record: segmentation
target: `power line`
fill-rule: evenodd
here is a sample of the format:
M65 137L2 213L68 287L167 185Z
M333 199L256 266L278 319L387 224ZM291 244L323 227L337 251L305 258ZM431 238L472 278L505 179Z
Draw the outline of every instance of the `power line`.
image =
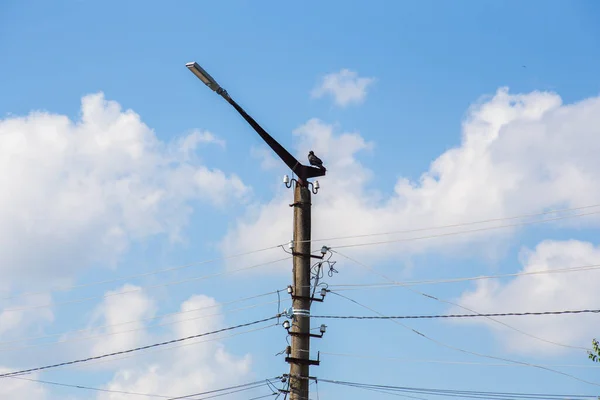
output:
M9 376L9 378L44 384L47 385L80 389L93 391L100 392L120 394L130 395L135 396L142 396L169 399L169 396L154 394L133 392L116 390L112 390L81 385L69 384L50 381L29 378L25 378L20 376Z
M270 250L277 249L283 245L277 245L228 256L211 259L179 266L156 270L144 273L111 279L63 287L40 291L30 292L26 292L0 298L0 299L5 300L51 292L59 292L128 280L168 272L189 268L195 266L217 262L240 257ZM553 210L536 214L527 214L525 215L468 222L427 228L420 228L407 230L349 236L336 237L312 240L312 242L318 242L332 240L338 240L356 238L423 231L455 227L499 221L551 214L553 213L579 210L599 207L600 204L581 207ZM541 223L596 214L600 212L586 213L560 217L538 221L533 221L464 231L452 232L444 234L402 239L380 242L334 246L338 248L363 246L397 242L410 241L475 232L482 230L499 229L517 226ZM31 306L3 310L6 311L19 311L33 308L54 306L52 304L47 305ZM69 304L94 299L99 297L93 297L55 304L54 305ZM164 286L187 282L185 281L170 283ZM127 290L126 292L116 293L112 295L130 293ZM229 273L240 271L240 270L229 271ZM202 277L190 279L202 279Z
M366 234L325 238L312 240L312 242L319 242L326 241L350 239L398 234L419 232L424 231L443 229L465 226L504 221L527 218L547 215L562 212L576 211L593 208L600 207L600 204L595 204L586 206L571 208L567 208L551 210L545 212L529 214L524 214L516 216L496 218L481 220L464 222L446 225L441 225L423 228L407 229L401 230Z
M178 345L166 347L160 347L148 350L143 353L145 355L152 354L164 351L169 351L171 350L189 346L196 346L196 345L210 342L219 341L226 339L272 328L280 325L276 323L252 329L225 336L217 336L219 337L199 341L195 341L191 343L186 343ZM140 355L136 353L132 353L119 357L110 358L92 361L85 363L86 364L75 365L75 367L86 367L96 365L102 363L118 361ZM73 366L69 365L62 367L65 368L74 368Z
M595 212L592 212L560 217L546 219L539 221L532 221L489 227L458 231L431 235L416 237L390 240L373 242L349 244L345 245L336 245L331 247L336 249L368 246L404 242L416 241L420 240L445 237L480 232L485 231L503 229L513 227L537 224L561 220L586 216L600 214L600 210Z
M479 357L502 361L536 368L561 375L581 382L595 386L600 386L600 383L591 382L567 373L547 367L537 364L514 360L508 358L495 356L468 350L445 343L431 337L394 319L390 319L390 321L422 337L427 340L440 346L466 354L473 355ZM384 316L385 315L372 308L339 293L331 292L333 294L341 297L380 316Z
M256 268L267 265L276 263L290 259L292 257L286 257L271 261L262 263L261 263L246 267L202 276L189 278L177 281L173 281L154 285L140 286L133 289L110 293L102 295L76 299L57 303L50 303L46 304L3 309L2 312L17 312L31 309L46 308L62 305L80 303L97 299L102 299L127 294L139 292L143 290L153 289L196 281L208 279L220 276L227 275Z
M277 399L280 395L280 393L270 393L270 394L259 396L248 399L249 400L257 400L272 396L276 396L275 399Z
M110 279L68 286L63 286L41 291L29 292L25 292L0 298L0 300L5 300L51 292L62 292L99 285L134 279L153 275L185 269L195 266L213 263L219 261L224 261L278 248L282 245L277 245L231 255L185 264L178 266L154 270L149 272ZM525 214L517 216L489 219L423 228L384 232L357 235L326 238L312 240L312 242L317 242L358 238L415 232L449 228L516 219L547 215L560 212L567 212L599 207L600 204L586 206L551 210L545 212L532 214ZM569 216L563 217L565 218L582 216L591 214L580 214L582 215ZM536 223L547 222L545 221L536 221ZM553 221L553 219L546 221Z
M410 287L403 287L412 292L433 300L460 308L469 312L480 315L489 320L506 327L521 334L540 341L562 347L587 351L588 348L580 346L575 346L561 343L542 338L524 331L520 329L501 321L497 320L492 317L483 315L479 312L473 309L452 301L444 299L422 292ZM371 267L353 258L343 254L338 251L336 253L353 262L386 279L391 282L396 282L391 278L378 272Z
M182 399L186 399L191 397L228 391L245 387L250 387L249 389L265 386L268 384L265 382L271 380L262 380L234 386L196 393L184 396L174 397L165 395L116 390L107 389L81 385L63 383L43 380L22 377L20 376L10 376L10 378L15 379L55 386L86 390L99 392L130 395L133 396L142 396L158 398L163 398L169 400ZM272 378L272 380L277 379L278 378Z
M279 248L281 245L277 245L256 250L253 250L233 255L216 258L182 265L168 268L160 269L139 274L115 278L107 280L98 281L87 283L69 286L58 287L51 289L41 291L29 292L25 292L5 297L0 298L0 300L4 300L40 294L45 294L49 292L62 292L99 285L134 279L153 275L185 269L195 266L213 263L219 261L223 261L275 249Z
M490 399L530 399L549 400L553 399L557 400L580 399L596 399L598 395L566 394L531 393L521 392L505 392L485 391L463 390L428 388L373 384L334 380L325 379L319 378L318 381L332 384L367 389L375 389L386 392L393 393L411 393L450 397Z
M241 302L255 299L279 293L279 290L237 299L222 303L175 312L159 314L155 316L111 324L102 325L88 328L67 331L38 336L21 338L8 341L0 342L0 346L27 341L36 340L73 334L92 331L99 329L103 329L140 322L153 320L165 317L169 317L184 314L225 306ZM232 312L239 309L227 310L224 312ZM0 347L0 352L4 350ZM221 314L212 314L216 316ZM273 304L271 303L263 303L266 304Z
M179 319L172 321L125 330L113 332L108 332L100 334L88 336L75 337L52 342L39 343L17 347L12 347L0 348L0 352L6 352L22 350L37 347L55 345L80 341L95 339L103 337L116 335L144 330L157 327L171 325L183 322L192 321L215 316L224 315L229 313L242 311L255 308L261 306L275 304L279 302L276 300L270 302L262 303L240 308L235 309L224 312L212 314L206 314L190 318ZM196 311L201 310L201 308L194 310Z
M486 317L528 316L559 315L571 314L600 313L600 309L584 309L582 310L568 310L556 311L534 312L519 312L497 313L464 314L449 314L427 315L413 315L391 316L341 316L337 315L311 316L311 318L330 319L344 319L367 320L403 319L444 319L463 318Z
M524 365L509 363L489 363L464 361L448 360L417 359L402 357L379 356L373 355L352 354L342 353L334 353L321 351L320 355L328 355L336 357L341 357L365 359L370 359L405 362L416 363L426 363L441 364L477 366L500 367L523 367ZM555 368L574 368L595 369L600 368L600 365L596 365L592 364L538 364L546 367Z
M205 399L212 398L239 392L253 389L265 386L268 386L269 379L233 386L227 388L219 389L208 391L200 392L183 396L171 397L167 400L174 400L191 399L197 396L201 396L210 395L202 398ZM273 380L278 379L279 377L270 379ZM273 395L272 392L269 396Z
M361 284L334 284L328 286L330 287L336 287L338 291L352 290L366 288L381 288L401 286L411 286L450 283L494 279L510 277L547 274L562 273L579 272L600 269L600 264L593 264L584 266L545 270L526 271L514 273L490 275L476 276L471 277L451 278L431 280L409 281L398 282L394 281L385 283Z
M0 377L7 377L43 370L69 365L77 364L122 354L130 353L175 343L228 331L269 321L278 318L278 315L234 326L223 328L213 331L189 336L170 340L153 344L116 352L108 353L96 356L70 361L38 367L23 370L0 374Z

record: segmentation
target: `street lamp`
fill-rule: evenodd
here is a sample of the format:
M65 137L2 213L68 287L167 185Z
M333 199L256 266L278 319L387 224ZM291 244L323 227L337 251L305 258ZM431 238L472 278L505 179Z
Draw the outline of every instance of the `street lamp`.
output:
M211 75L207 72L196 62L190 62L186 64L187 68L207 86L212 90L222 95L227 95L227 93L216 81Z
M265 142L294 173L298 179L291 179L287 175L283 181L289 188L295 182L294 195L294 203L289 206L295 207L294 214L294 234L290 247L294 260L294 282L293 287L289 287L288 291L292 296L293 303L287 315L291 315L294 319L293 326L289 320L283 321L283 326L292 337L291 347L285 360L290 364L290 388L296 388L290 394L290 400L304 399L309 398L308 379L308 365L319 365L319 360L309 360L310 341L311 337L322 337L325 331L325 326L320 327L320 335L310 334L310 309L312 301L324 301L317 299L313 299L310 294L311 258L323 258L328 249L320 256L311 255L311 215L310 210L311 204L310 193L317 193L319 186L318 182L312 183L307 179L323 176L327 173L320 160L309 152L311 166L306 166L301 163L272 137L230 97L228 93L199 65L195 62L185 64L187 68L208 87L222 97L246 120ZM289 356L291 354L300 356L298 358Z
M309 178L313 178L325 175L325 169L303 165L271 136L249 115L230 97L226 90L219 85L213 77L196 62L190 62L185 65L193 74L212 90L220 95L232 105L238 112L253 128L290 169L298 176L298 180L301 186L306 186Z

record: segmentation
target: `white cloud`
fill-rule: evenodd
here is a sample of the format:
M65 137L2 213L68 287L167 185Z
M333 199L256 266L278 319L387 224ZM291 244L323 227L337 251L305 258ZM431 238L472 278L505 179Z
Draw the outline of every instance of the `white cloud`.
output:
M178 149L182 152L187 156L192 152L196 151L197 147L201 144L214 144L220 147L224 148L226 144L224 140L220 139L211 132L197 130L192 132L188 135L178 140Z
M270 170L275 168L280 165L281 161L275 158L271 149L265 146L256 147L258 146L253 146L250 150L251 156L261 162L261 168L265 170Z
M464 306L475 309L479 312L500 312L523 311L532 312L597 308L600 303L600 292L596 286L600 272L594 271L560 273L520 276L505 283L494 281L483 281L477 285L475 289L464 293L458 303ZM598 336L597 315L582 315L524 317L505 317L502 321L530 334L559 343L586 347L590 347L591 339ZM522 256L523 272L543 271L597 264L600 259L600 247L587 242L572 241L543 241L533 250L524 250ZM560 347L525 336L486 319L478 319L468 323L481 324L493 329L499 339L511 351L524 353L545 355L567 351L564 347Z
M17 302L12 302L11 306L0 308L0 341L7 342L21 338L25 333L28 337L34 335L45 325L54 321L54 314L50 307L34 307L41 304L51 304L51 297L46 294L37 294L22 298ZM5 347L0 344L0 348Z
M16 282L26 282L29 291L37 282L50 283L66 279L74 272L94 262L112 263L133 241L164 233L174 240L178 239L192 211L192 207L198 200L221 207L228 199L241 199L249 190L237 176L211 169L189 156L199 143L224 143L210 133L197 131L172 143L161 142L133 111L121 109L118 103L105 100L102 94L83 96L80 121L71 121L66 116L34 111L26 117L10 117L0 120L0 270L4 277L1 290L7 290L6 286Z
M0 386L0 398L5 399L16 399L39 400L44 400L48 399L47 392L42 384L26 380L29 379L38 379L38 374L33 373L20 378L25 378L27 379L9 378L2 378L2 383ZM0 374L10 372L9 368L0 367Z
M311 93L313 98L319 98L325 95L329 95L333 96L335 104L342 107L352 104L358 104L363 102L367 93L367 88L375 82L375 78L359 77L357 72L346 69L343 69L338 72L329 74L324 76L318 86L313 89Z
M570 105L563 105L558 94L537 92L512 95L503 87L492 98L471 107L464 122L461 145L440 155L416 183L402 177L394 184L392 196L370 189L372 172L356 158L358 153L372 148L358 133L335 133L335 127L313 119L294 132L298 139L298 154L304 154L312 148L324 161L328 169L327 177L321 179L321 190L313 199L313 238L332 237L394 231L539 212L550 208L571 207L595 204L600 196L600 179L596 173L600 167L600 98L592 98ZM291 237L291 212L289 208L291 193L282 188L268 204L252 205L247 216L234 227L223 240L223 249L228 254L260 248L289 241ZM503 242L484 240L491 236L509 235L512 231L502 230L441 239L359 248L360 253L374 257L399 256L436 247L460 251L458 244L469 244L471 249L483 254ZM407 237L411 234L328 242L332 245L375 241ZM594 226L600 221L596 216L574 220L574 224Z
M107 335L94 340L94 344L86 346L90 351L92 355L99 354L137 347L149 338L144 329L146 324L143 320L155 316L156 306L151 298L137 286L126 284L120 288L106 292L107 296L99 307L95 311L89 326L107 326L87 333L83 336ZM120 292L130 292L123 295L114 296L113 294ZM131 323L123 324L131 321L137 321Z
M251 359L249 355L239 357L227 352L223 344L218 341L199 343L209 338L195 339L185 342L183 346L172 348L168 351L148 353L127 366L119 368L112 379L105 387L110 390L178 396L210 390L216 388L229 386L248 381L250 374ZM185 320L169 326L164 334L143 333L152 342L180 337L185 337L203 332L213 331L223 326L223 318L214 315L220 312L219 304L212 298L202 295L194 295L181 304L180 311L186 311ZM102 393L98 395L98 400L125 400L130 398L125 394ZM148 303L138 303L138 313L145 308L147 310ZM181 316L167 318L168 321L181 320ZM201 308L205 310L188 311Z

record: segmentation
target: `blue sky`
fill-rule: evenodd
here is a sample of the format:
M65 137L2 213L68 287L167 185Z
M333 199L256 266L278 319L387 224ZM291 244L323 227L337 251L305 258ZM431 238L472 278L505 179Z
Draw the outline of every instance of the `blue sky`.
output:
M480 225L321 242L335 248L338 274L327 280L330 285L381 282L385 279L343 257L353 257L396 281L441 279L598 265L597 231L600 221L595 214L537 224L499 228L495 226L596 212L594 207L543 216L537 214L554 209L587 207L599 203L600 98L599 6L595 1L464 2L340 2L289 4L274 1L174 2L7 1L0 4L0 146L1 162L0 263L5 279L0 285L0 342L30 346L59 339L66 343L11 349L0 357L2 371L17 370L129 348L271 316L278 310L275 295L229 305L222 303L285 288L292 278L290 261L237 273L231 271L286 257L280 249L224 260L227 256L278 245L291 239L291 193L279 184L286 169L271 160L255 132L221 99L209 91L185 69L185 62L198 61L277 139L302 159L313 148L329 168L314 199L313 238L334 238L500 219ZM388 321L330 320L325 338L314 343L323 363L311 372L323 378L397 385L473 390L590 394L600 392L599 387L532 367L479 365L505 363L447 349ZM134 392L180 395L276 376L288 370L279 353L286 345L284 329L271 328L226 339L79 368L55 369L31 378ZM482 312L542 311L599 307L594 285L598 272L590 271L416 286L419 290ZM591 365L584 350L549 344L483 319L469 322L430 320L406 323L428 336L460 349L540 365L562 365L554 369L600 384L599 370ZM586 348L597 334L597 316L556 316L501 320L528 334L564 345ZM397 287L340 292L387 315L465 312ZM13 379L3 396L37 399L120 399L145 397L84 391ZM156 316L188 308L233 309L247 306L251 308L176 324ZM314 308L313 314L364 315L371 313L333 294ZM384 394L319 384L320 398L386 398ZM134 320L126 333L114 334L111 325ZM192 263L196 265L159 274L145 273ZM407 241L422 236L435 236L451 231L458 235ZM343 247L382 240L392 244ZM35 340L28 338L66 332L70 334ZM482 227L491 229L470 233L461 231Z

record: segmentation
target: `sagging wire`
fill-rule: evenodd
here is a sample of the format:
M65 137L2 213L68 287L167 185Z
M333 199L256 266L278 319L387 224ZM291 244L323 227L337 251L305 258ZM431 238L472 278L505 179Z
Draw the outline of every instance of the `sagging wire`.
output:
M337 261L330 261L334 254L328 247L324 246L321 251L323 254L323 259L316 263L311 267L311 282L314 281L312 285L311 305L318 287L324 288L328 292L328 284L324 282L320 284L320 280L324 278L324 270L323 265L326 264L327 266L327 273L329 277L333 277L334 274L339 272L333 267ZM325 254L322 250L326 250ZM327 258L325 259L326 254Z
M278 297L277 306L277 323L279 326L280 321L281 311L281 305L280 290L277 290L277 299Z

